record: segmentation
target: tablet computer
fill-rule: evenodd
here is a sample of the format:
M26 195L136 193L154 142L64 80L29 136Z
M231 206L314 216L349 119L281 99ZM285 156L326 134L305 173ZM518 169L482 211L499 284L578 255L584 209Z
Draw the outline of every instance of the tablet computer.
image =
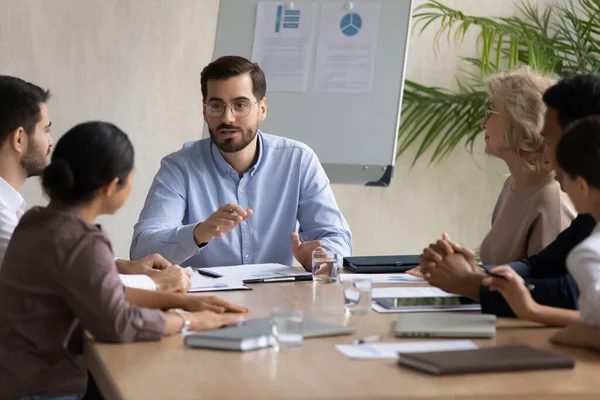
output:
M480 304L466 297L449 296L447 297L413 297L391 298L378 298L374 299L375 303L387 310L393 311L404 312L432 311L473 310L481 310Z

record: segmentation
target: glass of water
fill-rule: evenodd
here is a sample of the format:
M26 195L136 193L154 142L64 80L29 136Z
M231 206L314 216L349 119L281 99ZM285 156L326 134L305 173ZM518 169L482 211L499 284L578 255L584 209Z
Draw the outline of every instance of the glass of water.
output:
M296 309L276 309L272 311L271 320L272 335L274 339L275 350L286 349L301 348L303 343L303 311Z
M365 279L357 279L343 282L343 286L344 306L347 313L354 315L364 315L370 312L371 308L371 294L372 284L371 280Z
M313 283L320 284L335 283L337 280L338 271L341 265L341 257L335 253L322 248L317 248L312 253L312 265Z

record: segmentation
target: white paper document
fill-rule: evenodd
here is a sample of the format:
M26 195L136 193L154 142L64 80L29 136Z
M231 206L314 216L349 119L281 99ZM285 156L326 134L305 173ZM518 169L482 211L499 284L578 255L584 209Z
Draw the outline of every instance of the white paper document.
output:
M191 286L188 292L205 292L216 291L239 290L251 290L246 286L245 286L242 280L238 278L232 277L214 278L203 276L189 267L185 269L191 272Z
M411 287L407 288L401 287L387 287L385 288L374 288L372 291L372 298L404 298L427 297L460 297L460 295L448 293L435 287Z
M202 271L214 274L223 277L236 278L242 281L261 279L283 279L290 277L296 277L300 276L305 277L312 277L312 273L308 272L301 268L292 267L280 264L270 263L272 264L252 264L233 266L221 267L203 268Z
M349 9L347 1L333 1L323 3L321 9L320 24L317 45L314 85L315 91L327 93L371 93L372 89L375 65L376 47L379 28L379 22L380 4L373 2L354 2L353 7Z
M423 341L403 342L381 343L370 343L358 345L349 344L339 345L335 348L351 359L397 359L399 352L407 353L464 350L475 349L479 347L473 342L469 340L451 340L449 341Z
M366 279L370 280L374 283L389 283L408 284L412 284L422 282L427 282L422 278L416 277L403 273L381 274L358 274L344 273L339 275L341 282L351 281L357 279Z
M268 85L268 91L302 92L306 91L310 66L316 11L316 2L293 2L293 8L289 2L260 1L257 8L252 56L252 61L257 62L265 72Z

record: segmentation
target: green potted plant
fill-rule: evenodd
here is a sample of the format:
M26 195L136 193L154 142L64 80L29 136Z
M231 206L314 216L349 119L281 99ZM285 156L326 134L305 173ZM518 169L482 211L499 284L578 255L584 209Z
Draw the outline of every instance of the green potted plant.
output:
M405 80L405 86L397 156L403 155L410 146L418 145L413 164L433 147L430 163L439 162L461 143L471 152L475 139L481 132L479 124L488 100L484 87L485 77L497 71L510 69L526 63L534 69L554 73L561 77L585 73L593 74L600 72L600 0L571 0L562 4L547 5L542 10L534 0L530 3L523 1L519 7L519 15L506 18L491 18L468 15L444 5L441 1L432 0L415 9L413 29L420 33L436 21L442 22L436 34L435 46L445 37L449 41L461 41L470 29L478 29L478 58L463 58L466 68L461 69L461 77L456 77L458 90L454 91L428 86L409 80Z

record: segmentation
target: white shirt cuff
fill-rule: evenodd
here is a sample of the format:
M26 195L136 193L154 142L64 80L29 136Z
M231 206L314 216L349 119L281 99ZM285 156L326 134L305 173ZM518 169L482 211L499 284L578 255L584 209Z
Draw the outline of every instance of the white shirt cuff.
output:
M156 285L152 279L146 275L129 274L125 275L123 274L119 274L120 279L124 286L132 288L148 290L155 291L156 289Z

